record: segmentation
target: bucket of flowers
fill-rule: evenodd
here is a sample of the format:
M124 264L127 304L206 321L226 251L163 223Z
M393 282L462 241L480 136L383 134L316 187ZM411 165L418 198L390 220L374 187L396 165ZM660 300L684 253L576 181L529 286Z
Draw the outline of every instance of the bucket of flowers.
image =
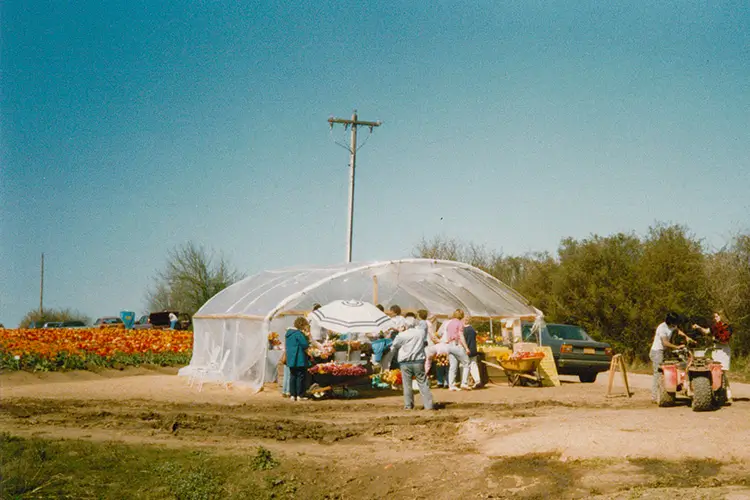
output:
M334 359L336 362L345 363L348 359L348 353L349 347L347 342L342 340L336 340L332 343L334 350Z
M449 358L447 354L437 354L434 359L434 364L438 366L442 366L444 367L449 365Z
M350 341L349 346L350 349L348 355L348 362L361 362L361 356L362 350L361 352L362 343L358 341Z

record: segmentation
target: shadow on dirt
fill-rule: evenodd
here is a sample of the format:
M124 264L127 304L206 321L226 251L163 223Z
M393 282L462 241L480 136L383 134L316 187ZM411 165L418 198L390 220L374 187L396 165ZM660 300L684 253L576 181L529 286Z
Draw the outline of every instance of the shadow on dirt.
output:
M656 487L690 487L713 486L711 479L717 477L723 466L721 462L710 459L688 459L677 461L664 460L648 458L633 458L628 460L630 464L641 468L642 473L653 478L649 486Z
M486 474L494 494L502 498L544 499L551 498L566 498L575 492L579 492L578 483L582 474L575 467L560 460L560 455L556 453L550 454L534 454L505 458L496 461L487 469Z

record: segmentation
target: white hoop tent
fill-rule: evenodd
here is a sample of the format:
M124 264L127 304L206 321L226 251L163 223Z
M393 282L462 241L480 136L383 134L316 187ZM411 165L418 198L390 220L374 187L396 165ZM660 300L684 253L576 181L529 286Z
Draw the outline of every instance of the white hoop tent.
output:
M502 319L509 318L534 319L542 313L515 291L489 274L467 264L451 261L423 259L402 260L344 264L320 267L304 267L262 272L244 279L228 287L206 302L193 317L194 333L193 355L189 365L180 370L180 375L189 376L206 369L217 360L223 361L219 366L213 366L206 378L243 384L259 390L267 380L268 334L275 330L281 337L297 316L306 315L315 303L325 304L338 299L352 299L381 303L388 307L396 303L404 310L426 309L439 316L448 316L458 307L478 319Z

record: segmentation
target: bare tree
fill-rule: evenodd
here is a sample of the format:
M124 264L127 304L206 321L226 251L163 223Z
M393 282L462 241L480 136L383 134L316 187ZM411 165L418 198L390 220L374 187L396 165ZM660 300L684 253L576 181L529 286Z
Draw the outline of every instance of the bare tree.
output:
M413 256L423 258L445 260L461 261L463 256L464 246L461 242L453 238L448 238L441 236L436 236L429 240L423 238L416 246L413 252Z
M231 267L221 255L216 257L213 251L208 251L203 246L188 242L169 251L166 267L156 275L153 286L147 290L146 299L149 310L153 311L166 310L175 310L192 315L208 300L228 286L241 279L245 276Z

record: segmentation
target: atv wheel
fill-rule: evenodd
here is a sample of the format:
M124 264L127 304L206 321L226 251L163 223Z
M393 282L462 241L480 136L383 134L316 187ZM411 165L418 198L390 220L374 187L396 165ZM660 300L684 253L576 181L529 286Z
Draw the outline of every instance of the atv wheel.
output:
M727 391L728 383L727 379L726 374L722 374L722 384L721 388L714 392L713 397L714 395L714 404L719 407L726 405L728 401Z
M664 388L664 376L662 372L659 377L658 382L657 401L658 407L664 407L673 406L675 403L675 393L666 391Z
M699 376L692 379L693 396L692 403L692 407L693 411L706 411L711 409L713 405L713 393L710 378L703 376Z

